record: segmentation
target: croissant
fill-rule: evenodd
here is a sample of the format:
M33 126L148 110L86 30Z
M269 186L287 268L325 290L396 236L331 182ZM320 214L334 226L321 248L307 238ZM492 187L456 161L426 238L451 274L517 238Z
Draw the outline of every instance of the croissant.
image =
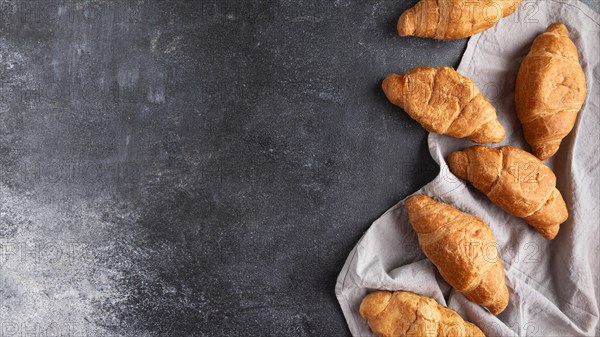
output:
M522 62L517 76L515 92L516 110L518 117L522 123L525 138L532 148L532 153L543 160L553 156L558 150L562 140L571 132L586 98L586 81L584 73L579 61L577 48L570 38L566 26L560 23L555 23L548 28L546 32L538 36L534 41L530 52Z
M465 337L474 337L485 336L477 326L465 321L454 311L439 304L433 299L408 292L400 291L395 292L385 291L377 291L367 295L363 300L360 307L360 315L366 319L372 331L380 337L402 337L406 336L417 337L448 337L452 336Z
M468 299L487 308L491 312L496 315L503 311L507 307L509 295L505 280L505 272L498 256L494 237L489 227L478 217L462 212L451 206L422 195L417 195L406 200L405 205L408 211L409 221L417 233L419 244L425 254L437 268L442 276L452 287L465 294Z
M382 87L389 101L402 108L414 119L430 132L450 135L457 138L467 138L477 143L494 143L502 141L505 135L505 130L497 119L496 110L486 99L471 80L448 67L433 68L427 67L418 67L402 75L394 74L389 75L383 82Z
M464 38L474 35L490 28L503 18L510 15L516 11L522 0L422 0L413 7L407 10L399 17L397 28L400 36L414 36L447 40Z
M568 216L566 205L560 192L556 187L556 177L552 170L532 154L517 148L509 146L502 147L497 149L479 146L475 146L465 150L451 153L448 158L449 169L458 177L470 181L474 187L486 194L490 200L512 215L522 218L546 238L550 240L555 238L559 230L560 225L567 220Z

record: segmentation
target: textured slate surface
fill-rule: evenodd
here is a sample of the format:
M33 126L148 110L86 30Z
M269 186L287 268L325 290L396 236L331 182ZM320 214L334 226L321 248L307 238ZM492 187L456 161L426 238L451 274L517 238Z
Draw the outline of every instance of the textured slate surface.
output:
M349 335L334 295L335 279L349 251L372 221L394 203L431 180L438 170L427 152L425 131L386 101L378 86L386 73L405 71L417 65L457 65L467 40L444 42L395 36L395 18L415 2L394 0L278 1L4 1L0 3L0 324L3 336L56 332L73 336L339 336Z

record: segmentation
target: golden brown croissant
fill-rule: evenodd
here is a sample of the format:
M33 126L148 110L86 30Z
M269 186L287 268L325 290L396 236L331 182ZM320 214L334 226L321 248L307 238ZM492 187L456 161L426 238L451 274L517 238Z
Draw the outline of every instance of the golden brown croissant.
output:
M515 12L519 6L522 0L422 0L413 7L407 10L400 16L397 27L400 36L414 36L439 39L459 39L474 35L492 27L501 19Z
M566 26L560 23L555 23L535 39L530 52L522 62L517 76L515 92L516 109L518 117L523 125L525 138L532 148L532 153L543 160L553 156L558 150L563 138L567 136L573 128L580 110L586 99L586 81L584 73L579 61L577 48L570 38Z
M501 142L504 138L506 132L497 119L496 110L486 99L471 80L448 67L433 68L427 67L418 67L402 75L391 74L383 82L382 87L389 101L402 108L414 119L430 132L445 134L458 138L468 138L477 143Z
M363 300L360 307L360 316L366 318L371 329L375 334L381 337L402 337L406 336L415 337L476 337L485 336L477 326L465 321L454 311L439 304L433 299L408 292L400 291L395 292L385 291L377 291L367 295Z
M422 195L417 195L406 200L405 205L408 211L409 221L417 233L420 247L426 255L437 268L444 279L454 288L463 293L470 300L489 309L493 314L497 315L505 309L508 303L509 295L505 280L505 272L498 256L494 237L489 227L478 217L462 212L451 206Z
M559 230L560 225L567 220L568 216L566 205L560 192L556 187L556 177L550 168L532 154L517 148L509 146L502 147L497 149L479 146L475 146L462 151L453 152L449 155L448 162L450 169L457 177L470 181L474 187L486 194L490 200L512 215L522 218L546 238L550 240L555 238Z

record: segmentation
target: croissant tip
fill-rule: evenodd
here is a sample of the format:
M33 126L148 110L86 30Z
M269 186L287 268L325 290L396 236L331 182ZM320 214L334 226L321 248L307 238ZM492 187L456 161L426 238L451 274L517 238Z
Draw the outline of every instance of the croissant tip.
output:
M456 151L449 154L448 159L448 165L451 172L459 178L463 179L467 179L468 165L468 159L466 154L462 151Z
M498 307L488 308L488 309L492 314L496 316L503 312L505 310L506 306L502 307Z
M493 143L497 143L501 142L505 139L506 133L506 131L499 121L496 120L495 122L497 126L491 134L491 142Z
M400 92L403 86L396 84L401 83L402 79L402 75L397 74L393 73L387 76L382 82L381 87L384 93L389 100L393 102L395 97L400 95L401 97Z
M482 144L491 143L498 143L503 141L505 137L506 133L505 129L500 122L496 119L495 119L481 126L480 129L473 133L469 138L471 140L476 143Z
M413 10L410 9L402 13L398 21L397 28L398 34L403 37L408 36L413 36L415 32L415 15Z
M547 159L553 156L557 153L560 146L560 142L556 142L552 143L547 143L540 145L533 145L532 148L532 153L542 161Z
M555 239L559 231L559 225L558 225L545 229L538 229L538 232L545 238L549 240L551 240Z
M411 200L412 201L416 201L427 198L430 198L424 195L419 194L415 194L407 198L407 201Z
M382 82L382 89L385 91L390 87L391 83L396 76L399 76L396 74L392 73L385 77L383 81Z
M569 32L567 26L561 22L557 22L552 24L548 27L547 32L561 34L559 35L569 36Z
M489 309L491 313L495 314L493 315L498 315L504 311L507 307L509 302L509 293L508 289L505 284L504 284L499 296L493 307Z
M383 291L379 290L371 293L364 297L359 309L359 314L363 317L368 319L376 316L380 314L384 310L392 296L392 293L388 291Z
M405 203L404 203L408 210L413 212L416 208L420 208L423 204L429 202L434 201L434 200L427 196L423 195L413 195L406 199Z

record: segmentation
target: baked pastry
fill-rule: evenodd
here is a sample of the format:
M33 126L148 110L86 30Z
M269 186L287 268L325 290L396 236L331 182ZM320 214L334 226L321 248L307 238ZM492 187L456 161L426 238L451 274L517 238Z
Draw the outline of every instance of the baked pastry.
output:
M507 146L495 149L481 146L475 146L465 150L451 153L448 158L448 164L452 172L458 177L469 181L476 188L488 196L490 200L512 215L522 218L546 238L550 240L555 238L559 230L560 225L568 219L568 213L566 205L560 192L556 187L556 177L552 170L536 157L525 151L511 146Z
M538 36L534 41L530 51L521 64L516 81L515 96L517 116L522 123L525 138L532 148L532 153L543 160L553 156L558 150L562 140L572 131L578 115L585 101L587 92L585 74L579 62L577 47L569 37L569 33L566 26L560 22L550 25L545 33Z
M486 99L480 92L472 80L456 72L453 68L445 67L436 68L426 67L418 67L402 75L394 74L389 75L383 82L382 87L389 101L402 108L414 119L430 132L450 135L457 138L467 138L477 143L494 143L502 141L505 135L505 130L497 119L495 108Z
M395 292L385 291L377 291L367 295L363 300L360 307L360 315L366 319L372 331L380 337L402 337L406 336L415 337L468 337L485 336L477 326L465 321L454 311L444 306L440 305L433 299L408 292L400 291Z
M490 28L503 18L510 15L516 11L523 0L421 0L413 7L407 10L399 17L397 28L400 36L414 36L446 40L464 38L474 35Z
M436 201L424 195L417 195L411 197L404 202L408 211L409 221L417 233L419 244L425 254L437 268L442 276L452 287L461 292L470 300L487 308L491 312L496 315L503 311L508 304L509 294L505 279L505 272L498 256L494 237L491 230L480 218L461 211L447 204Z

